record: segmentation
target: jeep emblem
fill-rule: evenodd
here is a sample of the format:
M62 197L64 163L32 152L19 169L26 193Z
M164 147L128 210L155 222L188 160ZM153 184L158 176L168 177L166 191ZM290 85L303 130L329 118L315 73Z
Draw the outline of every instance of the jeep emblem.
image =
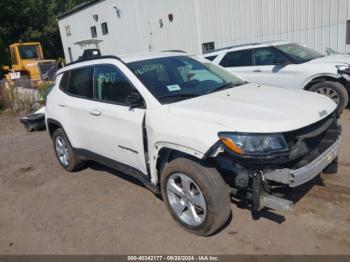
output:
M321 111L319 112L319 116L322 117L328 114L326 110Z

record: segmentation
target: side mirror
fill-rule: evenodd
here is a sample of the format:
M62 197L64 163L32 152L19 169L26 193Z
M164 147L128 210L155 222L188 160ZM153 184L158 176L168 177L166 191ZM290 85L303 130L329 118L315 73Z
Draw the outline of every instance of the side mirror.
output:
M289 62L286 58L282 57L280 57L276 59L275 64L278 65L285 65L289 64Z
M141 96L138 92L134 92L130 93L126 98L126 101L125 101L128 106L133 107L137 107L144 106L143 100Z

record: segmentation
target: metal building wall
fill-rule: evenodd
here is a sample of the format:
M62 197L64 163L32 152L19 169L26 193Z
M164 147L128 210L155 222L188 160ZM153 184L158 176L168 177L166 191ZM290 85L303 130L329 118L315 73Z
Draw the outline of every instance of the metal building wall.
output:
M201 53L201 43L214 41L217 48L239 43L262 41L281 40L294 41L315 49L323 53L327 46L341 52L350 52L350 47L345 44L346 32L346 22L350 17L350 0L117 0L102 0L96 4L59 20L59 25L66 58L69 62L68 47L72 48L74 60L83 52L73 43L79 40L91 38L90 27L97 26L98 38L105 41L100 45L103 54L115 54L148 51L150 45L154 51L174 49L179 49L194 53ZM101 30L101 22L108 22L109 34L103 36ZM64 26L70 25L72 36L66 36ZM115 6L121 10L121 17L117 17ZM98 14L99 18L97 22L92 19L93 14ZM168 14L173 14L174 22L169 21ZM162 19L163 27L160 26L159 19Z
M210 0L200 0L200 11L201 17L200 26L202 42L216 41L216 47L223 47L231 44L261 41L280 40L287 40L297 42L315 49L323 53L328 46L340 52L346 52L350 51L350 47L346 44L346 23L350 16L350 0L218 0L214 1Z
M68 46L72 49L73 57L75 61L82 52L79 46L73 44L80 40L91 38L90 27L95 25L97 29L98 38L104 41L99 45L103 54L112 54L116 55L124 53L141 52L149 51L150 47L154 51L178 49L193 53L198 53L200 46L198 38L194 4L193 0L118 0L117 2L113 0L104 0L94 5L59 20L59 26L65 53L66 60L69 61ZM102 22L107 22L109 30L109 35L102 35L101 26ZM71 31L71 36L66 36L65 27L69 24ZM115 7L121 10L120 18L118 18ZM99 18L97 22L93 20L93 14L97 14ZM174 20L170 23L168 15L173 14ZM160 19L162 19L163 26L160 25Z

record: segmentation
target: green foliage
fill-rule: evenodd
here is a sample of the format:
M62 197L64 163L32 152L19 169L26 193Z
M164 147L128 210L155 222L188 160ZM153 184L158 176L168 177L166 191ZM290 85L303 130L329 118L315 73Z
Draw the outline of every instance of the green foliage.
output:
M46 57L55 59L63 56L62 46L58 26L57 17L58 15L70 10L75 6L88 0L14 0L8 1L4 0L0 0L0 65L9 65L10 61L8 49L9 45L20 40L24 42L29 41L39 41L43 45L44 51Z
M40 84L37 89L38 89L39 93L40 93L40 97L41 101L45 101L47 96L53 87L54 85L53 83L45 82L44 82Z

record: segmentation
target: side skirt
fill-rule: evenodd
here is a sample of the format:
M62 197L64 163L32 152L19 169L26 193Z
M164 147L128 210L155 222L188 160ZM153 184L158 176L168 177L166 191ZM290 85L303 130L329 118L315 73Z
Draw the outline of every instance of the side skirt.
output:
M111 159L105 157L85 149L76 149L75 147L74 151L80 158L88 160L91 160L121 172L126 174L134 178L135 178L144 184L144 186L154 193L158 195L160 195L160 191L159 186L154 185L151 181L149 176L148 176L144 174L140 171L132 167Z

